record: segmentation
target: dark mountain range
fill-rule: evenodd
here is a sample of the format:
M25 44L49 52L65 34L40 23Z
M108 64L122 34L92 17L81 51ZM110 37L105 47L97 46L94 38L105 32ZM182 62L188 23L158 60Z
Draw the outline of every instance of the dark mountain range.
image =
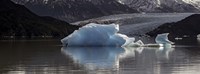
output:
M16 3L24 5L28 8L33 12L39 15L44 16L50 16L69 22L73 22L88 19L104 16L108 15L124 13L146 12L151 13L161 13L165 12L174 13L174 12L179 13L192 12L192 13L196 12L200 12L200 1L198 0L11 0L14 1Z
M54 18L48 17L42 17L35 14L30 11L25 7L22 5L20 5L16 4L9 0L0 0L0 36L15 36L19 37L26 36L24 37L41 36L52 36L56 37L59 36L65 36L71 33L76 29L78 28L77 26L73 26L68 23L67 23L63 21L58 20Z
M50 16L69 22L73 22L88 19L104 16L108 15L124 13L128 13L137 12L137 11L132 9L125 5L121 4L115 0L11 0L14 1L16 3L24 5L28 8L33 12L39 15L44 16Z
M160 26L154 30L148 33L147 34L151 36L156 36L157 34L164 33L170 33L170 36L175 37L181 37L185 36L196 37L199 33L200 35L200 14L194 14L180 21L171 23L167 23Z

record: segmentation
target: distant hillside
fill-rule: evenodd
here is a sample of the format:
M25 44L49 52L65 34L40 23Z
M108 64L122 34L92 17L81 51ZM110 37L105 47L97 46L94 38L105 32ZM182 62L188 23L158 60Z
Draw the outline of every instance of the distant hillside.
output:
M13 2L24 5L25 6L31 10L33 12L39 15L44 16L50 16L69 22L73 22L88 19L104 16L108 15L124 13L130 13L137 12L137 11L132 9L125 5L121 4L115 0L12 0Z
M57 37L69 35L71 33L76 29L78 28L77 26L73 26L68 23L49 17L42 17L38 16L30 11L25 7L21 5L15 4L12 1L8 0L0 0L0 36L19 36L17 37L25 36L29 37L36 36L52 36Z
M195 14L193 15L192 15L180 21L172 23L167 23L163 25L160 26L154 30L148 33L147 34L151 36L156 36L157 34L164 33L170 33L170 36L176 37L180 37L187 36L196 37L199 33L200 35L200 14Z

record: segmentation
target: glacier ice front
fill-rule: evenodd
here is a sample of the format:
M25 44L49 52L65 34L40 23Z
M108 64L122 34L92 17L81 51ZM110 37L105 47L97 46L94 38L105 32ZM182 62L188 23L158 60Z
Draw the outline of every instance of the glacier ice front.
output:
M124 46L122 47L129 46L135 47L146 46L150 47L152 46L156 46L154 45L149 44L145 45L141 40L136 41L138 42L134 42L135 40L135 38L126 36L126 35L118 33L119 29L119 25L115 24L108 24L110 25L100 24L91 23L84 26L75 31L67 37L66 37L60 41L65 45L63 46L110 46L119 47ZM171 44L167 37L168 33L164 34L161 34L157 36L156 41L158 43L158 47L161 44Z

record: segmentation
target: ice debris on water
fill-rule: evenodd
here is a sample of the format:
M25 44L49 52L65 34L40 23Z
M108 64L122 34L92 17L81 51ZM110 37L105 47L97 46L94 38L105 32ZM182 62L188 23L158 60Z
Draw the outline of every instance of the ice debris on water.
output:
M133 47L152 46L162 46L166 44L173 44L173 42L169 41L167 36L168 36L169 33L159 34L156 38L156 43L158 44L145 44L140 40L139 40L135 42L135 38L133 37L129 37L123 34L118 33L119 31L119 25L115 24L99 24L91 23L84 26L75 31L70 35L62 39L61 42L66 46L108 46L125 47Z

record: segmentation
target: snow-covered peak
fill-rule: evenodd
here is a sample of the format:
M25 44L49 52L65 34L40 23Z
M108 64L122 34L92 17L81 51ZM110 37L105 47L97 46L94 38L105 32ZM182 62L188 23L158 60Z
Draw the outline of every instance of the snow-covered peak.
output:
M200 0L183 0L184 2L190 4L194 6L198 9L200 9Z
M183 1L188 3L193 2L200 2L200 0L183 0Z
M156 12L160 11L169 12L194 12L199 10L200 8L200 0L118 0L119 3L127 5L132 8L139 10L137 11L146 12Z

